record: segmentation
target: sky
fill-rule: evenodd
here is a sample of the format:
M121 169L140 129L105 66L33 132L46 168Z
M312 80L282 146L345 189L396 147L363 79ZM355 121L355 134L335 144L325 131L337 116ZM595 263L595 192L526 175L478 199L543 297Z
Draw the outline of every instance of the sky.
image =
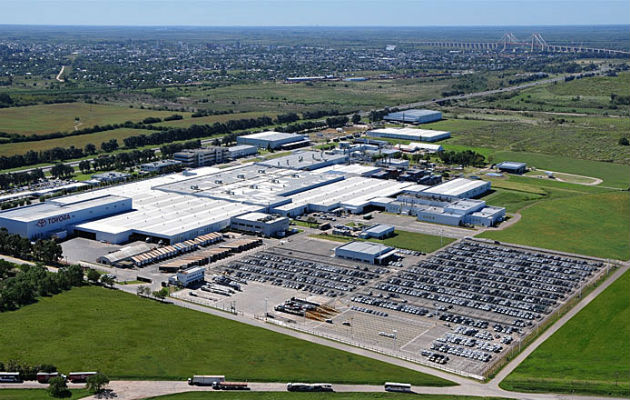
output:
M630 0L624 0L383 0L166 0L0 0L0 24L53 25L116 25L139 26L444 26L585 25L630 24Z

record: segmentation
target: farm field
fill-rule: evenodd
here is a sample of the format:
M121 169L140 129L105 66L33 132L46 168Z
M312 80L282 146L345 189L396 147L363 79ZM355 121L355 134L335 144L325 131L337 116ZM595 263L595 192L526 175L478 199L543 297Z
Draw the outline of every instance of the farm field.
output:
M630 272L626 271L622 276L541 345L499 385L507 390L576 393L630 397L630 383L628 379L630 372L630 360L627 356L630 352L630 294L628 290L630 283Z
M430 253L453 242L454 239L445 237L441 238L437 236L428 235L420 233L398 230L396 230L394 236L382 240L378 239L366 239L368 241L385 244L389 246L423 252ZM343 236L319 234L316 234L312 237L341 242L348 242L352 240L366 240Z
M208 399L225 400L293 400L297 399L304 400L348 400L405 399L411 395L407 393L336 393L314 393L268 392L247 392L237 393L215 392L187 392L185 393L149 398L148 400L204 400ZM506 400L501 398L491 397L458 396L440 395L434 395L414 394L413 398L419 400Z
M48 393L46 389L0 389L0 400L43 400L53 398ZM71 389L71 397L67 397L64 399L80 399L89 396L89 392L84 389ZM42 385L43 387L47 387L46 385Z
M93 143L99 150L102 143L111 139L117 139L120 147L123 147L123 139L132 136L151 133L153 131L143 129L119 128L113 130L81 135L72 136L68 136L60 138L28 142L16 143L8 143L0 144L0 156L7 156L23 154L30 150L39 151L52 149L56 147L67 148L71 146L78 148L84 148L87 143Z
M556 191L555 198L539 202L521 211L522 219L516 224L499 231L486 231L478 236L496 240L557 250L599 257L626 260L630 258L630 246L628 239L630 232L630 195L626 192L615 192L595 194L572 195L566 192Z
M17 311L0 314L0 354L7 359L13 358L32 363L43 362L55 364L60 370L99 370L112 379L153 379L182 380L194 374L219 371L234 380L267 381L318 381L381 384L385 380L409 382L420 385L441 386L452 384L445 380L374 360L297 339L292 337L183 308L162 304L117 291L94 287L80 287L50 298L42 298L35 304L24 307ZM29 335L22 334L27 328Z
M66 103L15 107L0 109L0 132L15 133L27 135L57 132L72 132L75 128L75 118L80 118L80 123L76 125L79 130L97 125L104 125L124 122L129 120L137 123L148 117L155 117L164 118L175 113L171 111L158 111L112 105L80 103ZM189 117L190 113L183 113L184 117Z

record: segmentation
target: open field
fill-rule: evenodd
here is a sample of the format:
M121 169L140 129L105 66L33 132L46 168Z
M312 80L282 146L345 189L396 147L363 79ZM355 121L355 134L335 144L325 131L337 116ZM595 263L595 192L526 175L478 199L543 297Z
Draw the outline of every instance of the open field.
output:
M457 81L453 78L424 78L421 79L373 80L361 82L315 82L287 84L282 82L264 82L232 85L214 88L209 86L189 87L174 87L167 90L172 97L184 97L194 99L207 99L212 110L232 110L243 112L265 110L281 112L336 108L341 111L349 111L374 107L383 107L440 97L443 90L449 89L452 83ZM149 93L155 91L150 88Z
M0 389L0 400L43 400L52 398L45 389ZM86 389L71 389L72 396L65 399L78 399L86 397L90 394ZM42 385L46 389L47 385Z
M99 150L102 143L111 139L117 139L120 147L124 146L123 139L132 136L151 133L152 131L142 129L120 128L119 129L75 136L69 136L61 138L21 143L10 143L0 144L0 156L8 156L25 153L29 150L39 151L52 149L56 147L67 148L71 146L78 148L84 148L87 143L93 143Z
M519 92L507 99L470 99L469 104L488 108L554 112L598 114L602 115L606 113L611 114L628 115L627 107L621 106L616 106L611 103L611 94L625 95L630 87L630 72L622 72L616 77L600 76L578 79L568 82L562 82L526 89Z
M529 192L525 192L517 190L505 189L494 189L491 193L484 196L480 199L485 201L489 205L504 207L506 208L506 212L513 213L528 205L544 198L544 194L540 194Z
M569 393L574 392L601 395L630 396L630 360L627 356L630 352L630 294L628 290L630 283L630 271L622 276L539 347L500 384L504 389L522 391L549 391Z
M296 399L305 400L345 400L400 399L407 398L411 395L403 393L359 393L355 392L343 393L306 393L284 392L243 392L239 393L213 392L189 392L172 395L154 397L147 400L202 400L210 399L223 400L292 400ZM431 395L417 394L412 397L418 400L501 400L500 398L492 397L459 396L447 395Z
M48 298L43 298L36 304L24 307L18 311L0 314L0 353L7 359L13 358L32 363L40 362L53 363L62 371L98 369L113 379L184 379L194 374L221 373L235 380L268 381L320 381L380 384L385 380L409 382L420 385L449 385L447 381L399 367L297 339L281 334L182 308L161 304L116 291L95 287L82 287Z
M561 123L557 120L550 120L550 116L541 116L537 117L517 115L511 120L484 120L493 116L479 112L474 119L451 119L423 125L425 129L450 130L453 137L440 144L457 145L476 148L488 148L500 151L523 152L560 156L567 158L600 161L611 161L622 164L630 165L630 147L618 145L618 141L630 131L630 118L596 117L564 117L568 120ZM491 158L492 163L497 160Z
M548 170L562 172L599 178L603 180L602 186L609 186L621 188L626 188L630 187L630 166L626 165L577 159L555 155L550 155L522 152L498 151L494 153L494 162L499 162L508 160L513 161L518 161L527 163L529 167L535 167L542 170Z
M626 192L617 192L572 196L567 193L559 192L560 197L546 201L542 201L521 211L522 219L516 224L500 231L487 231L478 236L496 240L606 258L626 260L630 258L630 246L628 239L630 232L630 195ZM562 193L571 197L562 198Z
M376 239L368 239L368 241L379 243L394 247L430 253L453 242L454 239L445 237L441 238L437 236L428 235L420 233L398 230L396 230L394 236L382 240ZM345 236L317 234L313 237L342 242L348 242L352 240L364 240Z
M15 107L0 109L0 132L16 133L26 135L56 132L70 132L75 129L75 118L80 118L79 124L76 125L79 130L97 125L104 125L129 121L138 122L148 117L155 117L164 118L175 113L171 111L157 111L111 105L79 103L61 103L57 104L39 105L20 107ZM190 113L179 113L189 118Z

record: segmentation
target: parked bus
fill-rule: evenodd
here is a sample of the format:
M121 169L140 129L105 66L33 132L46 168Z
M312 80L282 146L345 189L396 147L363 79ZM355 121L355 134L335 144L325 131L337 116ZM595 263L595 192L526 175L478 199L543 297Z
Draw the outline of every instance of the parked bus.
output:
M321 383L312 384L302 383L289 383L287 386L287 391L294 392L332 392L334 391L331 384Z
M86 382L89 377L97 374L97 372L70 372L67 377L70 382L73 383L82 383Z
M406 383L385 382L384 387L385 391L392 392L411 392L411 385L407 383Z
M212 385L214 390L250 390L247 383L245 382L227 382L223 381L225 382L216 382Z
M21 380L19 372L0 372L0 383L20 383L23 381Z
M50 379L56 377L60 376L65 379L66 379L65 375L60 375L59 372L49 372L51 373L45 372L38 372L36 376L37 381L40 383L45 384L49 383Z

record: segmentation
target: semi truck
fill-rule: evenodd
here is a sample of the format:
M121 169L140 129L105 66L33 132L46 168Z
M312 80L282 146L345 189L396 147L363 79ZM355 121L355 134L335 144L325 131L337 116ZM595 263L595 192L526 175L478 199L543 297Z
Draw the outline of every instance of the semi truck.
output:
M195 375L187 380L189 385L204 386L212 386L216 384L216 383L220 383L225 382L225 376L221 375Z

